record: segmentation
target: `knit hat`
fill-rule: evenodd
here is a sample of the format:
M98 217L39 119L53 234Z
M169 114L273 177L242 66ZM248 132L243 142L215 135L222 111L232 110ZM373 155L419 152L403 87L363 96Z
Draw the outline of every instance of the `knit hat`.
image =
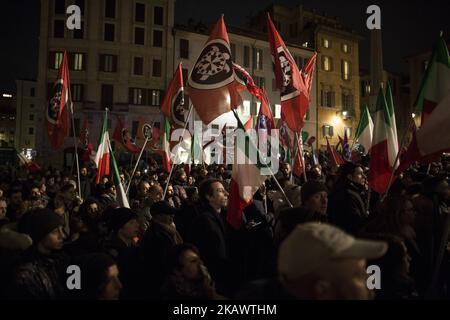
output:
M128 222L133 219L137 219L138 217L137 216L131 209L127 208L119 208L112 210L110 218L111 228L113 229L114 233L116 233Z
M44 237L58 227L63 225L63 218L48 208L44 209L36 209L29 213L25 216L23 216L19 225L19 230L24 233L29 234L32 239L34 244L38 244Z
M304 203L316 193L321 192L328 192L326 185L318 181L310 180L308 180L301 188L301 195L302 203Z

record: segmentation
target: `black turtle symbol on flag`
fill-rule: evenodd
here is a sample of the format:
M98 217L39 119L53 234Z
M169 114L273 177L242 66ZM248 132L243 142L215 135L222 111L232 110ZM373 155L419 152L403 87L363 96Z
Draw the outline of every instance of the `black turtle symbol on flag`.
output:
M220 87L233 81L234 71L233 73L231 54L228 43L220 39L217 39L210 42L203 50L194 68L190 79L195 87L196 84L205 87L209 87L212 89Z
M184 126L185 122L185 114L186 110L184 106L184 98L183 89L180 88L180 89L172 101L172 118L173 120L177 125Z
M49 104L47 108L47 112L46 116L48 121L53 124L57 123L58 114L60 106L63 93L63 90L65 90L65 87L62 80L60 78L59 80L55 82L53 89L54 94L53 95L49 102ZM67 100L67 93L64 95L66 100Z

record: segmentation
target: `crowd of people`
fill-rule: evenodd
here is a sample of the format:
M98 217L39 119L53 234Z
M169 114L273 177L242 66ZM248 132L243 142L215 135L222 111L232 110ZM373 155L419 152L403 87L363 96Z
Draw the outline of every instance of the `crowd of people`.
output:
M52 168L35 174L9 167L2 168L0 174L0 299L84 299L101 300L120 299L241 299L418 299L450 297L450 247L448 243L450 216L448 212L450 159L444 155L441 161L424 166L418 164L410 168L395 180L386 197L369 191L367 179L368 169L364 157L359 163L347 162L337 168L331 167L321 158L321 165L306 165L306 176L294 177L290 163L281 162L279 172L273 177L269 177L254 196L253 202L244 209L242 228L236 230L227 223L227 207L230 197L231 166L220 165L176 166L171 177L152 161L130 178L130 168L120 167L120 181L128 191L130 208L120 207L115 184L106 175L95 185L95 169L85 166L80 169L80 189L74 174ZM381 271L380 284L373 290L367 287L368 265L377 265ZM68 286L68 266L79 266L81 285L77 288Z

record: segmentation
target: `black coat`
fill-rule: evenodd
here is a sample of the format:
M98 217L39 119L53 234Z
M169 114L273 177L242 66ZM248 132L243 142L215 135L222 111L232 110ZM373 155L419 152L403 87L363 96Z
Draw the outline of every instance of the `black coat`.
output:
M86 199L92 195L91 190L91 182L89 178L87 177L81 176L80 179L80 185L81 197L84 199Z
M201 257L205 263L213 278L217 282L217 286L219 293L224 293L219 290L228 287L231 265L229 259L230 257L229 252L228 233L226 224L222 216L218 215L208 204L203 204L199 209L199 214L195 217L190 226L188 233L187 241L193 244L199 249Z
M335 188L334 192L329 196L328 211L329 222L341 228L348 233L355 235L366 221L368 216L366 212L366 199L365 199L363 187L355 184L349 181L340 186Z

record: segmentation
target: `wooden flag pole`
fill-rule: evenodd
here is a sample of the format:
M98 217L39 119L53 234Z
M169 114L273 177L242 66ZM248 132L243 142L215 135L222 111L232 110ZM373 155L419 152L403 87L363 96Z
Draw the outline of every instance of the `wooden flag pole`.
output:
M138 157L135 165L133 169L132 174L130 178L129 182L127 186L126 193L126 195L128 195L129 189L131 185L132 181L133 178L137 168L139 164L139 162L142 156L143 152L145 149L147 143L149 139L147 136L142 147L140 153Z
M81 199L81 187L80 176L79 161L78 156L77 139L76 135L74 118L73 107L73 103L74 102L70 101L70 109L71 115L72 129L74 141L74 145L75 159L77 171L78 194Z

